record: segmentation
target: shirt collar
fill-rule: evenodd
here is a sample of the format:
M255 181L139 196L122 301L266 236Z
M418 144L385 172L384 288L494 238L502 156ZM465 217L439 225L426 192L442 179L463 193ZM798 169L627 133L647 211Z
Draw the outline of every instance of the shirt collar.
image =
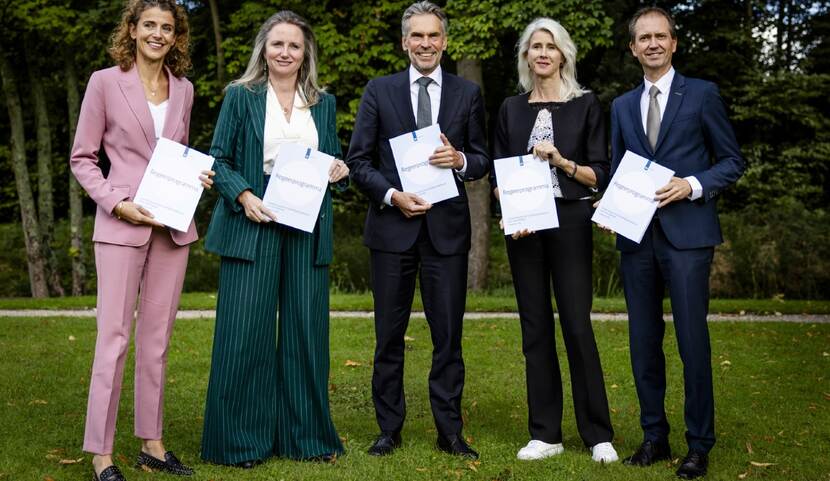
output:
M440 65L427 76L430 78L440 87L442 86L442 69ZM414 66L410 64L408 71L409 73L409 81L410 85L416 82L420 78L424 76L416 70Z
M669 71L668 71L659 79L655 82L650 81L644 77L644 92L648 92L652 85L656 85L660 92L664 94L669 92L675 75L675 71L673 67L670 67Z

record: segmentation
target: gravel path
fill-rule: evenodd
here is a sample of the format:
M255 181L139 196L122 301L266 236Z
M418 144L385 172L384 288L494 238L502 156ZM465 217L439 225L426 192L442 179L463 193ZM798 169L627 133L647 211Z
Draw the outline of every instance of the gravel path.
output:
M709 314L709 322L777 322L800 323L830 323L830 315L765 315L747 314L743 315L733 314ZM58 317L95 317L95 309L87 310L0 310L0 317L28 317L35 318ZM518 314L514 312L473 312L465 314L465 319L492 319L497 318L518 319ZM177 319L211 319L215 317L215 310L180 310ZM369 319L373 317L373 313L366 311L331 311L332 318L364 318ZM627 313L592 313L591 317L593 321L627 321ZM412 318L424 318L424 312L412 312ZM672 321L671 315L666 315L666 321Z

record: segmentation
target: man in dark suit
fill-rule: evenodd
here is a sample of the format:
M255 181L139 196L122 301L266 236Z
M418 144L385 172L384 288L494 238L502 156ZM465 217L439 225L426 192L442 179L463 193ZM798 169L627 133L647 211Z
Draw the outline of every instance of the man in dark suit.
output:
M438 434L438 448L444 451L474 459L479 455L467 445L462 434L461 400L464 382L464 365L461 351L462 321L465 308L467 260L471 236L468 204L463 182L480 178L486 174L489 163L486 147L483 104L479 86L441 70L440 59L447 46L447 17L440 8L428 1L419 1L407 8L402 17L402 46L410 58L410 67L403 72L371 80L366 87L361 101L347 158L353 181L370 199L363 241L370 248L376 336L372 392L380 434L369 450L369 454L383 456L400 446L405 407L403 384L404 342L419 268L421 294L434 348L429 381L430 402ZM432 205L413 193L403 192L389 139L437 123L441 125L443 146L437 148L429 159L432 165L453 170L460 196Z
M669 428L664 408L666 384L664 355L662 349L665 326L662 315L662 300L665 287L669 290L678 345L684 368L686 438L689 450L676 473L680 478L690 479L705 475L708 464L708 454L715 441L711 357L707 321L709 287L708 282L714 246L723 242L715 202L722 190L737 181L744 169L744 163L717 87L712 83L683 76L673 70L671 59L677 45L674 22L670 15L660 8L650 7L636 12L629 25L631 51L643 66L644 83L614 100L612 107L612 172L616 170L626 149L675 170L675 177L655 192L659 209L639 245L619 236L616 244L621 253L621 271L628 310L631 362L641 409L640 423L644 431L644 441L633 455L625 460L626 464L646 466L671 456L668 440Z

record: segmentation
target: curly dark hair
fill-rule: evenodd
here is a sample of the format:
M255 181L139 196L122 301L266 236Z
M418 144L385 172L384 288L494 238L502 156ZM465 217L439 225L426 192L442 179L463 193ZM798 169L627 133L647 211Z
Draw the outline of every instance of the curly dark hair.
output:
M175 77L183 77L191 67L191 61L189 51L190 42L189 25L186 10L174 0L129 0L123 11L121 21L112 34L108 51L113 60L125 71L129 70L135 62L136 56L136 42L130 37L130 28L136 26L141 15L145 10L156 7L162 10L171 12L174 18L174 31L176 38L174 45L164 58L164 62Z

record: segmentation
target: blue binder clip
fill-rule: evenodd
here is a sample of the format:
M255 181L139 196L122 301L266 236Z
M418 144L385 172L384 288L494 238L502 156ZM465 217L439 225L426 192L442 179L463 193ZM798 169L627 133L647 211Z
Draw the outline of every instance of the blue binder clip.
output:
M523 167L524 165L523 156L519 156L519 163L520 167Z
M416 131L413 131L412 134L413 137L413 141L417 142L418 140Z
M311 151L310 147L309 149L308 147L305 155L305 159L309 159L310 157Z
M646 164L644 168L644 171L648 171L650 167L651 163L652 165L653 160L649 159Z
M185 146L185 149L182 156L186 158L189 152L190 148L189 146Z

